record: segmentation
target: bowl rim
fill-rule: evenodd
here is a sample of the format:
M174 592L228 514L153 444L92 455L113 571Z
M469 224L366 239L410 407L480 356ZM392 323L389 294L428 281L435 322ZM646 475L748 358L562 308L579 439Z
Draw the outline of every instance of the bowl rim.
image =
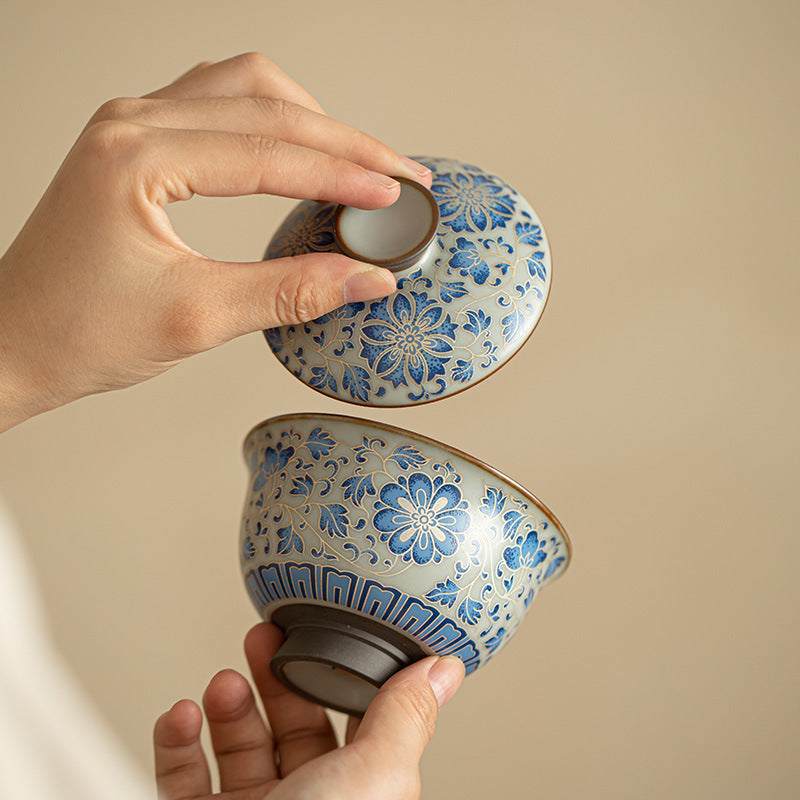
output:
M561 577L571 563L573 550L570 538L564 527L549 507L517 481L481 459L432 437L404 428L379 421L349 415L321 412L292 412L269 417L256 425L246 434L243 444L243 451L247 448L252 438L262 429L277 422L293 420L330 420L344 422L359 423L392 433L407 436L420 442L440 447L454 456L464 460L493 475L511 486L544 513L554 525L561 535L566 547L566 563L557 577Z

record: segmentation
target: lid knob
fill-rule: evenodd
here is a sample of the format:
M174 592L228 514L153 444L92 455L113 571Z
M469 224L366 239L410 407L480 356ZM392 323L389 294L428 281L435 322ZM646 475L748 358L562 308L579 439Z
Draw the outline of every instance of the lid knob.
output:
M338 207L334 223L335 236L342 251L349 256L396 272L412 266L421 260L434 238L439 222L438 204L429 190L419 183L398 177L401 187L400 195L391 206L375 210L365 210L343 205Z

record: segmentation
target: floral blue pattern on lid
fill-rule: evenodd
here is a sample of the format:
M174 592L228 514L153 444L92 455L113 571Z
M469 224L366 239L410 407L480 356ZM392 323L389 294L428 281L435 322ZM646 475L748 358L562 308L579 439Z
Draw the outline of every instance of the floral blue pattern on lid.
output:
M472 165L451 159L416 157L433 170L432 192L438 204L440 219L434 242L418 263L396 274L399 290L381 301L349 304L308 323L265 330L266 341L284 366L309 386L329 396L354 404L392 407L423 403L452 395L480 381L501 366L522 346L537 324L546 303L550 284L550 252L541 223L529 203L505 181ZM333 228L337 205L306 200L296 207L277 230L268 247L266 258L338 250Z

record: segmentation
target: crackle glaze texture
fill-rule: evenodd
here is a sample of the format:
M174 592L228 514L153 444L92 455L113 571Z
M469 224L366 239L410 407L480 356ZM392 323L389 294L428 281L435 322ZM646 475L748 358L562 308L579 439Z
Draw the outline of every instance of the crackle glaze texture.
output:
M495 472L442 445L404 431L362 420L332 415L288 415L263 422L245 440L245 456L251 474L241 529L241 565L250 598L266 620L275 606L297 598L339 606L376 618L410 635L432 653L458 655L469 672L488 660L514 633L541 587L566 569L569 554L567 538L559 524L540 502Z
M311 322L264 331L270 347L286 368L308 385L331 397L361 405L398 406L426 402L451 395L487 377L518 350L534 329L543 310L550 286L550 253L542 225L528 202L506 182L472 165L451 159L416 157L433 170L432 192L438 204L441 220L433 244L419 263L397 274L398 291L377 302L348 304ZM266 258L339 250L334 235L335 204L306 201L299 204L277 230L267 249Z

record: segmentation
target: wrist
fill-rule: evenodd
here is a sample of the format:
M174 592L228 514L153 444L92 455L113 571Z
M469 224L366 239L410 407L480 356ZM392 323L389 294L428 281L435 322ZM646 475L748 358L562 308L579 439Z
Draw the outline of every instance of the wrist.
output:
M4 344L0 343L0 433L5 431L25 421L36 413L31 408L31 399L22 386L22 382L10 367L10 361L8 349Z
M47 393L37 387L32 375L29 360L25 351L24 342L20 341L20 332L31 330L20 318L19 308L12 301L15 294L13 286L9 280L4 280L4 259L0 259L0 433L7 430L59 404L48 400Z
M37 415L53 409L63 404L48 393L35 386L33 381L27 379L25 365L19 363L20 357L4 339L5 331L0 331L0 433L5 431Z

